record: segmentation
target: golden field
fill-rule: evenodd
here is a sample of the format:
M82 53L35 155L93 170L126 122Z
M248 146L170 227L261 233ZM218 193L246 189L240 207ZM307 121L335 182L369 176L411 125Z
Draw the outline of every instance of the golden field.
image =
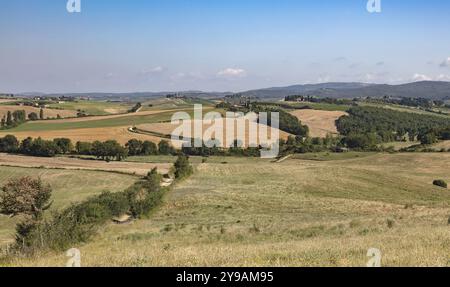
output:
M387 266L448 266L450 258L450 228L447 222L450 214L450 191L431 185L434 179L441 178L450 182L450 154L432 153L424 154L414 153L410 154L347 154L339 158L320 161L289 159L281 163L255 158L209 158L206 163L196 164L196 172L191 178L177 185L166 197L164 204L146 220L139 220L127 225L108 225L92 242L75 246L82 251L82 265L87 266L364 266L369 259L366 255L368 249L374 247L382 251L382 265ZM33 266L64 266L67 259L62 253L46 253L32 258L12 260L8 265Z

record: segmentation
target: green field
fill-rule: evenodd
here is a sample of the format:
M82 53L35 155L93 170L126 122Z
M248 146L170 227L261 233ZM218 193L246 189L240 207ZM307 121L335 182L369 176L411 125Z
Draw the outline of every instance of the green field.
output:
M117 192L122 191L134 183L136 177L114 173L91 171L83 171L48 169L29 168L7 167L0 166L0 186L2 186L10 179L25 176L40 177L45 182L51 185L53 190L52 200L54 201L51 209L58 209L83 200L90 196L106 191ZM0 244L13 240L14 224L20 219L16 218L12 219L0 215Z
M146 220L140 220L130 225L110 225L90 243L76 247L81 249L83 266L364 266L368 260L366 253L369 248L378 248L383 252L382 264L386 266L448 266L450 258L450 229L447 222L450 212L450 190L434 187L431 182L438 177L450 181L450 154L431 153L427 154L372 154L362 157L321 161L290 159L280 163L257 159L228 158L208 159L208 163L196 165L196 174L175 187L166 198L163 206ZM63 266L67 260L63 254L51 253L36 258L17 260L13 265Z
M35 131L47 131L64 130L88 128L105 128L112 127L129 126L152 123L165 122L170 121L175 111L169 111L147 115L132 114L113 118L99 119L92 118L92 120L84 121L59 121L57 122L49 121L27 122L15 128L8 129L8 133L14 134L14 132ZM184 110L190 114L194 113L191 105L191 108ZM213 110L216 111L221 112L221 110Z
M172 109L187 108L191 108L195 104L201 104L205 107L210 107L215 106L212 101L207 100L203 99L174 99L160 98L158 99L153 99L142 103L142 111L146 111L163 109L165 110Z
M73 110L77 111L79 110L83 111L89 115L104 115L125 113L135 105L131 103L110 102L104 101L94 101L80 100L75 102L71 102L57 103L49 105L50 108Z

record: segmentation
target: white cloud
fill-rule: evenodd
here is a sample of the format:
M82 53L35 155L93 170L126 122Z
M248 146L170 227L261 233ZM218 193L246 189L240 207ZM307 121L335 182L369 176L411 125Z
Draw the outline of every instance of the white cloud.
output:
M450 81L450 75L442 74L433 77L422 74L420 74L416 73L412 78L413 81Z
M412 80L415 81L431 81L432 79L432 78L426 75L422 74L419 74L417 73L413 75Z
M437 78L438 81L450 81L450 75L448 75L440 74Z
M149 75L160 74L164 72L166 68L159 66L148 69L143 69L140 74L143 75Z
M447 58L447 59L443 61L440 65L440 67L450 67L450 57Z
M236 68L229 68L222 70L217 73L217 76L222 77L245 77L247 73L246 72L244 69Z

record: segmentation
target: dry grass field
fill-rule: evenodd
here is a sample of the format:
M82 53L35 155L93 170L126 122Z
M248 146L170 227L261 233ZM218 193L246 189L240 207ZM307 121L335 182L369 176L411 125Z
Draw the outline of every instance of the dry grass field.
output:
M82 265L87 266L365 266L367 250L372 247L382 250L382 265L387 266L448 266L450 261L450 228L447 222L450 214L450 191L432 185L433 179L440 178L450 181L450 154L432 153L424 154L414 153L410 154L377 154L324 161L315 161L300 159L290 159L280 163L254 158L210 158L207 162L196 166L196 172L192 177L178 185L167 196L163 205L148 220L140 220L128 225L109 225L90 243L78 246L82 253ZM67 259L62 253L40 254L34 258L13 260L10 265L37 266L64 266Z
M170 123L155 123L151 124L144 124L135 126L140 130L145 131L152 133L166 135L170 135L174 130L181 125L173 125ZM230 139L229 138L227 142L227 134L226 119L221 119L223 120L219 120L215 123L215 127L216 127L223 132L222 138L217 135L213 136L213 138L218 139L224 146L228 146L234 143L235 139L237 139L237 127L235 122L234 132ZM258 131L258 137L261 131L265 131L269 137L267 141L263 142L259 142L258 138L255 139L258 144L270 144L274 142L269 138L272 132L279 134L279 138L286 140L290 134L280 130L276 131L277 130L272 131L272 128L261 124L256 124ZM249 128L249 123L247 122L245 127L245 131L243 145L247 147L250 143ZM184 124L191 126L191 132L193 136L195 132L195 121L186 121ZM209 128L213 127L213 123L207 124L204 122L201 123L203 133L205 133ZM180 147L182 143L175 143L175 147Z
M152 168L157 167L161 173L167 173L172 165L169 164L162 163L154 164L150 163L128 162L120 162L114 161L108 162L100 160L76 159L78 158L58 157L52 158L23 156L0 153L0 166L31 167L38 167L50 169L86 170L93 170L119 172L138 175L142 176L146 175Z
M156 143L160 142L161 138L156 136L134 133L129 131L129 126L117 127L88 128L67 130L32 131L18 132L11 133L7 131L0 132L0 136L10 134L12 134L20 140L30 137L36 138L40 137L47 140L52 140L56 138L70 138L74 144L78 141L92 142L97 140L104 141L113 139L124 145L131 139L148 140Z
M17 110L25 110L27 116L32 112L36 113L39 117L40 109L40 108L26 106L8 105L0 105L0 118L1 118L6 115L8 111L13 112ZM51 109L44 109L44 118L57 118L59 114L60 118L67 118L74 117L78 116L76 111L69 110Z
M301 122L309 127L311 137L326 137L327 134L339 134L336 128L335 121L340 117L348 113L341 111L331 111L317 110L305 109L303 110L296 110L290 113L297 117Z
M439 150L444 149L449 150L450 148L450 140L446 140L448 141L442 141L434 145L433 146L434 149Z

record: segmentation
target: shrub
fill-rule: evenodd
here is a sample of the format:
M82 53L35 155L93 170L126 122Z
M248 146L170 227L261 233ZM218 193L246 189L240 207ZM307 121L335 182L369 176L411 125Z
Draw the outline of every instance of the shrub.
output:
M183 155L180 155L174 165L175 169L175 176L177 179L181 179L189 176L193 173L193 169L189 162L189 158Z
M434 180L433 183L433 185L444 188L447 188L448 187L447 183L443 180Z

